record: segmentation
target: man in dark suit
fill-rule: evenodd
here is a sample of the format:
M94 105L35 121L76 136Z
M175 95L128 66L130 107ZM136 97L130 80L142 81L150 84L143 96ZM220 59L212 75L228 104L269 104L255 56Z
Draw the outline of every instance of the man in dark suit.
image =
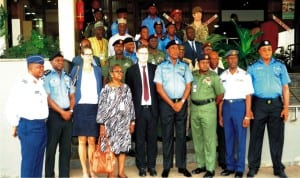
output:
M220 122L217 122L217 132L218 144L217 148L218 156L218 162L219 166L223 169L226 169L226 164L225 155L226 151L225 146L225 137L224 128L222 127L218 124ZM224 69L217 66L219 66L219 56L217 52L216 51L212 51L209 53L210 61L210 70L211 70L215 72L220 76ZM217 119L219 119L218 117Z
M138 63L130 67L127 71L125 79L130 88L132 93L134 106L135 110L136 119L135 123L136 123L135 131L136 137L136 165L139 170L139 176L143 177L146 176L146 167L147 167L151 177L158 175L155 169L157 152L157 135L156 128L157 130L158 107L158 96L155 87L154 78L156 66L150 63L147 63L148 57L148 47L141 45L137 51Z
M185 50L184 57L187 58L191 59L192 61L193 66L195 67L196 60L202 58L202 44L200 42L196 41L195 40L195 29L189 25L186 29L186 34L187 40L183 43Z

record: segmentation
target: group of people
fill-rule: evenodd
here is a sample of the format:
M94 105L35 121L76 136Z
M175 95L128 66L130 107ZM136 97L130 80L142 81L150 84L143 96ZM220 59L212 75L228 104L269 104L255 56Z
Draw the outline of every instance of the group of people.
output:
M204 42L208 34L207 26L201 23L202 7L196 6L191 10L195 21L182 29L178 29L178 22L182 18L180 10L176 9L170 14L174 20L163 26L164 22L157 15L156 3L152 3L148 8L149 16L142 21L139 40L135 40L128 33L126 15L126 9L118 9L118 20L112 26L117 26L117 31L108 41L105 37L105 24L99 20L93 24L93 36L82 39L80 43L80 54L72 59L72 71L68 75L64 70L64 55L59 52L49 58L53 69L44 72L44 58L38 55L27 57L28 73L17 82L9 99L7 113L13 127L13 136L18 136L21 143L21 177L41 177L42 173L44 153L46 149L45 177L55 177L54 168L56 148L59 144L59 177L69 177L71 152L71 136L78 136L78 152L84 178L97 176L91 169L90 162L92 154L95 150L97 137L106 137L111 148L118 160L118 177L126 177L125 170L126 153L132 148L132 135L135 131L136 164L139 176L157 176L156 168L157 146L157 128L160 127L163 147L163 166L162 177L168 177L173 164L174 151L178 172L187 177L205 172L204 177L211 177L215 176L216 162L224 169L220 174L226 176L235 173L235 177L242 177L245 170L247 128L250 124L250 140L248 157L249 177L254 177L260 167L262 144L265 126L267 124L274 174L280 177L287 177L284 171L284 166L281 161L282 157L284 136L284 123L288 118L289 92L288 84L290 80L285 65L280 61L272 57L272 47L270 41L263 40L258 47L259 59L248 66L247 72L238 67L239 51L232 49L225 54L228 69L219 68L218 62L220 58L217 52L213 50L213 44ZM189 128L191 129L197 167L190 172L186 167L186 140ZM102 142L100 148L105 149L106 143ZM107 177L114 177L114 172Z

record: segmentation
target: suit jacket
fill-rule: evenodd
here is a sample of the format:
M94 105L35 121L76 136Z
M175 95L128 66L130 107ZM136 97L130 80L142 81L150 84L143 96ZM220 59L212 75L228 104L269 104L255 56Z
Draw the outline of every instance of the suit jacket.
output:
M138 63L132 66L127 70L125 79L125 83L130 87L132 94L133 101L134 105L136 118L138 118L142 116L141 109L142 111L141 102L143 89L142 82L142 76L141 76L139 67ZM150 63L147 63L148 72L148 76L150 92L152 104L151 106L151 110L153 114L154 117L158 117L158 95L156 91L154 80L155 71L157 66Z
M217 73L219 77L225 70L219 67L218 68L218 72Z
M195 40L195 45L197 52L195 52L194 48L193 50L189 42L187 41L186 40L183 44L183 45L185 49L184 57L187 58L191 59L194 67L195 65L196 60L194 59L202 58L202 44L200 42L196 41Z

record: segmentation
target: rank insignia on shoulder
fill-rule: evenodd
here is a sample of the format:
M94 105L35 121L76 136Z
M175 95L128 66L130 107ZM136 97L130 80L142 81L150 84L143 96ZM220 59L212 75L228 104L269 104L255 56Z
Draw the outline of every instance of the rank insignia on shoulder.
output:
M24 78L21 82L25 84L27 84L29 82L25 79Z
M279 59L276 58L275 60L283 64L285 63L283 60Z
M51 70L49 69L44 71L44 75L46 76L51 73Z
M249 65L252 65L258 61L256 60L254 60L250 62Z

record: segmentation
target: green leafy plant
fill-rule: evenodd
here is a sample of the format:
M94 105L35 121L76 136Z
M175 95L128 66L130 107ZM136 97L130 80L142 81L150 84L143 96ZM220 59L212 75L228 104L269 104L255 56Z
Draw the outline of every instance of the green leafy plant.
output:
M236 29L238 34L239 38L238 40L233 40L233 43L228 43L227 38L226 36L221 35L217 34L213 34L209 35L206 41L212 43L213 45L214 50L218 52L220 56L224 56L227 51L233 49L240 51L239 52L239 67L246 69L251 62L257 59L258 59L258 55L257 50L258 44L252 43L264 32L257 32L254 34L252 34L250 29L243 28L238 26L234 20L231 22L234 23ZM227 66L225 59L223 57L223 62L225 69Z
M233 22L236 28L237 32L239 36L239 42L235 41L234 42L237 48L236 48L239 52L239 66L245 69L247 68L247 67L250 63L258 58L257 48L259 44L252 43L264 32L259 31L254 34L251 33L251 30L244 28L239 27L233 19L232 23Z
M50 56L59 50L59 41L51 36L43 35L39 34L36 30L32 30L31 39L27 40L20 39L19 43L21 43L19 45L6 49L3 57L8 58L25 58L30 55L37 55L35 54L41 55L44 57L48 57Z

